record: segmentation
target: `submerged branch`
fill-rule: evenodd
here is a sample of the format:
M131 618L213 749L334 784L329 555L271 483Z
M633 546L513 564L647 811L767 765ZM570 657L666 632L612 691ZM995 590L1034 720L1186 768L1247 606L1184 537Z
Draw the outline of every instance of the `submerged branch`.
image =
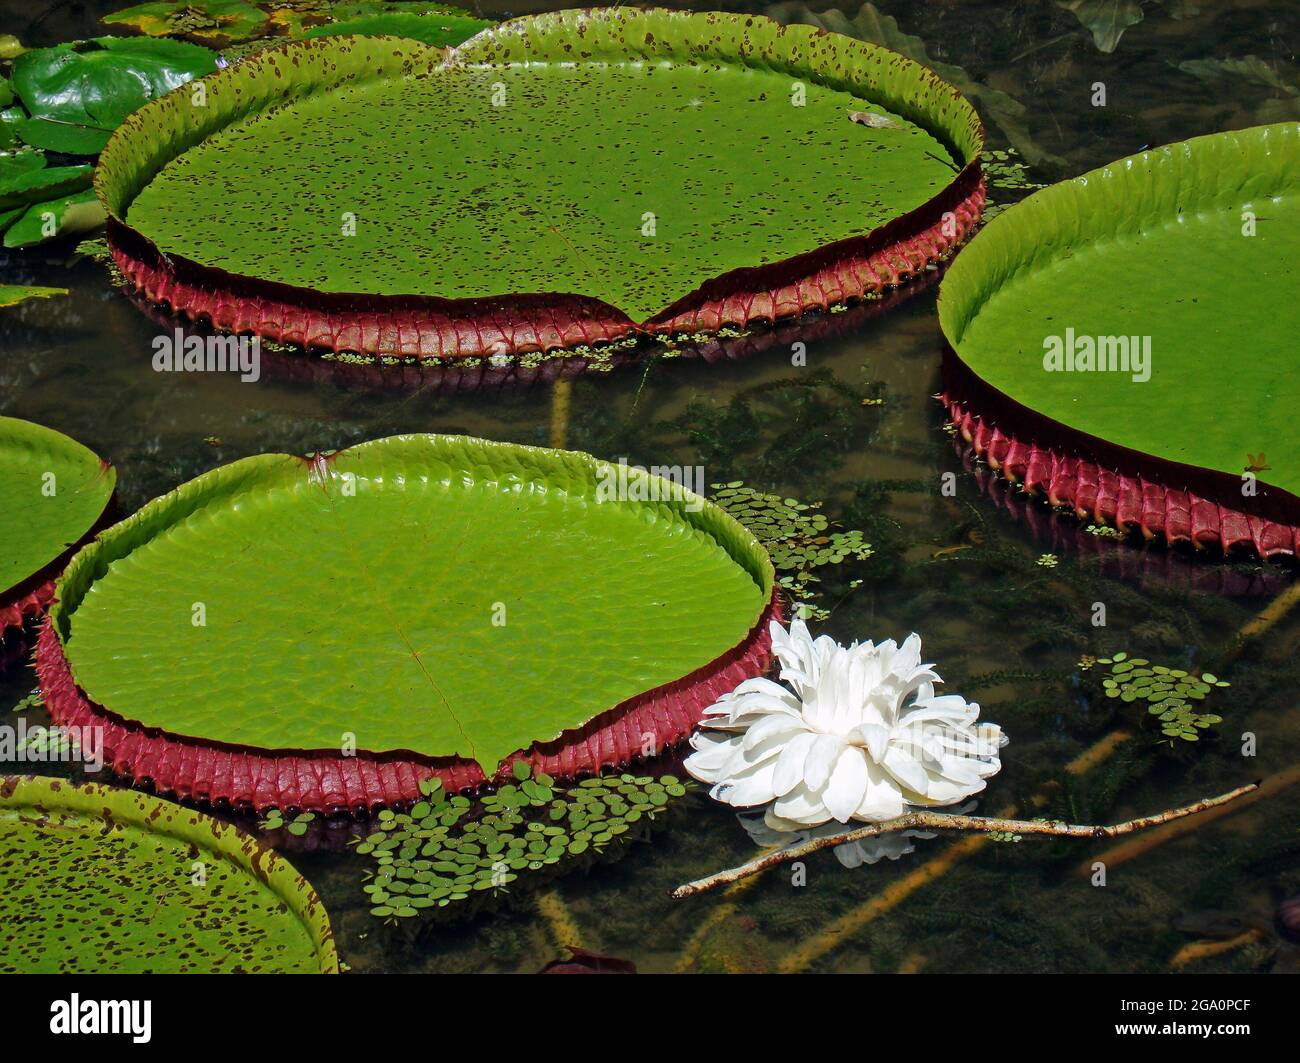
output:
M816 837L802 843L768 852L742 865L685 884L672 891L671 896L678 899L698 894L761 872L780 863L798 859L823 849L907 830L997 833L1084 838L1109 838L1131 833L1193 815L1231 802L1258 789L1259 783L1251 783L1215 797L1202 799L1189 805L1107 826L1068 824L1062 821L1026 820L971 816L927 811L913 812L885 822L866 825L835 834Z

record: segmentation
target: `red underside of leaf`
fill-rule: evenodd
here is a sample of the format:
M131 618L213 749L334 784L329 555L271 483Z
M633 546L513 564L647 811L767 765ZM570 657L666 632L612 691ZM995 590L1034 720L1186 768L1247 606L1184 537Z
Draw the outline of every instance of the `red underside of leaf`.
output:
M1092 560L1099 575L1143 586L1176 587L1190 592L1240 598L1272 597L1294 584L1294 575L1290 566L1220 564L1203 556L1206 552L1163 548L1162 539L1135 541L1132 534L1111 537L1094 534L1074 514L1051 509L1043 496L1028 493L977 457L973 447L959 435L954 437L954 449L962 464L989 503L1026 528L1039 548L1060 555L1071 554Z
M56 581L54 576L36 586L6 597L0 597L0 638L4 637L10 629L21 628L26 621L42 616L53 599Z
M146 299L221 331L255 334L271 340L326 350L421 358L468 358L570 350L642 335L706 332L763 321L772 322L888 291L936 262L962 242L979 220L985 201L985 184L977 160L968 165L944 191L924 205L870 233L770 265L733 271L713 280L640 325L609 304L588 297L557 295L516 295L490 299L446 299L431 297L328 294L236 275L158 251L148 238L110 217L107 237L119 271Z
M1081 519L1125 530L1138 527L1146 538L1162 538L1171 544L1189 543L1198 548L1218 547L1226 551L1244 547L1262 558L1300 555L1300 526L1250 514L1223 505L1194 491L1172 489L1137 472L1131 474L1104 467L1087 457L1030 441L1029 430L1018 433L971 409L972 404L948 390L941 396L950 418L977 455L1008 480L1023 484L1028 491L1044 496L1051 505L1071 508Z
M365 809L419 799L419 781L438 776L449 793L476 788L488 782L478 765L470 760L359 753L349 758L333 752L270 751L201 742L126 721L91 701L75 682L60 639L48 621L41 627L35 659L43 698L53 720L60 725L102 727L105 765L116 773L152 787L158 793L196 801L226 803L235 808L289 808L328 812ZM552 741L509 756L498 770L497 781L510 780L512 762L520 759L557 778L570 778L641 759L648 740L658 752L686 737L703 716L703 711L746 679L765 672L772 659L768 623L783 616L777 591L746 640L717 660L678 681L637 696Z

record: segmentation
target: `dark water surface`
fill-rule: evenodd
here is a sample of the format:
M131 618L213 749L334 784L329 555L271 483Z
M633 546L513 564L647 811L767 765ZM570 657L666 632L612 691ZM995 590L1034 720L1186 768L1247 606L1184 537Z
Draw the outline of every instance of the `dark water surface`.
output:
M313 452L408 430L464 433L524 443L559 444L641 464L702 464L710 481L736 480L813 502L846 527L863 529L876 553L824 576L831 617L823 627L844 641L919 633L950 688L976 700L1012 737L980 808L1106 823L1184 803L1258 778L1273 779L1271 794L1244 809L1112 862L1105 888L1091 885L1086 870L1105 844L1035 840L968 847L932 840L896 863L845 871L826 854L809 862L806 887L776 871L736 894L670 901L670 886L749 857L754 851L733 817L700 792L682 800L650 841L629 847L622 859L517 892L502 910L393 930L370 916L360 887L364 861L350 854L290 854L325 898L345 959L355 970L535 970L570 943L635 960L642 970L1165 971L1188 941L1255 933L1187 970L1292 969L1295 946L1279 946L1268 927L1276 900L1300 892L1300 707L1297 703L1299 609L1288 612L1292 573L1279 565L1217 564L1097 537L998 488L963 458L935 401L941 344L931 285L882 316L855 310L773 338L767 351L645 362L563 384L471 392L344 385L297 358L270 363L261 381L153 372L150 341L164 329L109 283L103 268L63 250L0 257L0 281L70 286L72 297L5 311L0 328L0 412L60 428L115 461L124 511L210 468L259 451ZM1017 5L958 1L878 5L926 43L931 60L965 68L995 148L1016 147L1034 182L1054 181L1160 142L1300 115L1287 85L1299 87L1300 4L1216 3L1176 19L1186 5L1150 3L1110 56L1099 52L1073 15L1048 0ZM1209 668L1233 684L1217 695L1218 737L1172 752L1124 706L1092 696L1076 662L1123 649L1171 666ZM120 5L4 3L0 24L33 45L95 34L97 14ZM1276 76L1210 78L1193 62L1258 57ZM20 666L0 677L0 712L32 688L34 678ZM1261 613L1274 622L1244 642L1238 634ZM922 885L916 872L937 859L951 866ZM807 343L807 367L791 365L791 343ZM867 9L849 15L878 30L881 19ZM1092 626L1094 603L1106 605L1107 627ZM1096 82L1106 83L1107 107L1092 106ZM1245 732L1256 736L1257 756L1241 756ZM993 194L1004 204L1024 193L1004 187ZM955 496L941 493L946 473L956 474ZM782 4L788 19L809 9Z

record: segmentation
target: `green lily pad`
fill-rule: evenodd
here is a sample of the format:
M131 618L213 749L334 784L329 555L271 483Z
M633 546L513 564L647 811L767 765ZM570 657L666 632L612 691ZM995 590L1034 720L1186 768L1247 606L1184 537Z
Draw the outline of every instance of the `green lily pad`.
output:
M44 153L28 150L0 155L0 191L9 189L13 184L21 179L30 177L34 172L42 170L47 163Z
M772 596L772 569L760 545L724 512L692 494L656 501L613 501L606 491L618 469L584 454L422 434L370 442L315 461L282 454L255 456L209 472L149 504L77 554L61 582L52 616L77 682L89 698L117 716L176 735L262 750L339 750L350 734L359 750L474 759L490 778L506 755L575 728L634 696L685 677L742 643ZM666 481L633 473L636 490L672 493Z
M344 21L356 18L387 14L452 16L467 17L471 13L463 8L445 4L425 2L421 0L342 0L344 1L325 4L322 14L337 21ZM276 0L268 0L273 7Z
M26 113L21 107L11 106L0 110L0 150L9 151L20 145L21 141L20 130L22 125L27 119Z
M337 973L339 965L327 914L311 887L285 860L235 828L196 811L137 792L48 778L0 777L0 918L7 930L0 942L0 972L39 973L241 972L258 973Z
M105 215L90 187L93 169L90 165L47 167L44 152L24 151L0 156L0 230L5 233L4 246L12 248L36 244L63 234L91 229L102 223Z
M103 17L104 24L128 26L152 37L162 37L181 33L201 40L241 40L254 35L267 20L267 13L246 0L158 0L117 11Z
M11 248L33 246L56 238L74 235L95 230L105 222L105 213L93 190L87 189L82 192L47 202L32 204L4 233L4 247Z
M138 107L184 83L216 69L216 53L199 46L167 39L102 37L91 41L30 50L13 60L12 85L31 117L18 127L22 140L33 146L72 154L93 155L101 151L115 128Z
M101 162L97 182L107 208L167 254L234 274L320 292L472 298L517 294L569 294L596 298L641 321L735 269L770 265L873 230L934 200L978 154L981 134L976 113L958 93L916 63L864 42L756 17L613 9L534 16L482 32L450 53L408 42L358 38L321 39L257 55L210 79L204 113L175 98L140 111Z
M450 15L440 14L424 15L398 12L364 15L310 28L299 35L304 39L347 35L390 36L412 39L438 47L456 46L495 23L465 15Z
M1300 437L1292 429L1300 382L1291 371L1290 355L1300 326L1300 124L1285 123L1202 137L1141 153L1036 193L992 221L958 257L942 282L939 306L942 327L961 364L989 388L1017 405L998 424L1013 433L1025 409L1074 434L1085 452L1098 441L1186 467L1168 487L1183 489L1191 472L1218 474L1224 495L1241 496L1243 470L1258 469L1259 482L1300 495Z
M102 515L113 493L116 478L113 468L84 446L56 431L22 420L0 417L0 596L40 572L85 536Z
M31 300L55 297L68 294L68 289L64 288L0 284L0 308L16 306ZM0 228L4 223L4 216L0 214Z
M50 200L56 197L81 191L90 187L93 169L90 165L47 167L42 165L33 167L28 164L24 172L6 175L0 165L0 210L10 210L21 205ZM0 158L0 164L19 159L37 159L43 164L44 156L33 152L8 158Z

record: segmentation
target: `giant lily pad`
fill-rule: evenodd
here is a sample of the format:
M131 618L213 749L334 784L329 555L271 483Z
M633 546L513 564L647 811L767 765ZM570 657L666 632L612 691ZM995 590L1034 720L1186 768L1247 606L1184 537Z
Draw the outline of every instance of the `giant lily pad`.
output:
M105 24L128 26L152 37L163 37L183 34L203 40L242 40L256 34L267 20L267 12L244 0L197 0L193 2L178 2L174 0L154 0L105 15L102 20Z
M144 794L93 784L78 785L57 778L0 777L0 920L6 928L0 946L0 972L39 973L243 972L258 973L337 973L338 961L326 910L307 882L283 859L247 835L204 814Z
M203 109L176 95L137 112L102 156L96 178L120 264L145 295L223 327L331 349L435 357L559 349L649 332L697 331L792 315L881 291L915 274L959 242L977 218L984 194L977 161L983 135L975 112L956 90L916 63L885 49L807 27L785 27L761 17L615 9L534 16L485 31L449 52L410 41L349 37L307 41L253 57L208 79Z
M1100 523L1134 525L1175 540L1251 546L1261 554L1294 553L1300 543L1300 442L1292 426L1300 389L1289 360L1300 319L1300 124L1286 123L1203 137L1141 153L1037 193L992 221L959 257L942 282L939 317L956 356L946 363L948 398L965 432L1009 472Z
M333 35L332 28L342 26L334 32L407 36L445 45L462 41L490 23L473 17L465 10L436 3L396 2L386 0L334 3L317 0L309 2L262 0L258 5L245 0L154 0L103 16L104 24L127 25L152 37L183 36L206 41L242 41L265 36L267 30L287 32L291 35ZM441 19L443 32L434 40L435 30L415 22L401 23L429 15ZM365 23L358 28L350 25L355 22Z
M759 543L720 509L657 478L579 454L452 437L404 435L310 460L277 453L246 459L196 478L107 531L73 559L37 653L46 703L60 722L103 724L107 753L114 768L186 796L219 797L257 806L337 807L417 797L419 778L438 774L453 791L505 772L517 753L555 776L654 753L665 742L683 737L713 698L762 667L773 591L772 567Z
M42 611L53 591L53 580L69 550L82 540L103 515L113 494L115 475L113 468L84 446L56 431L22 420L0 417L0 631ZM38 292L51 292L55 289L34 289Z

